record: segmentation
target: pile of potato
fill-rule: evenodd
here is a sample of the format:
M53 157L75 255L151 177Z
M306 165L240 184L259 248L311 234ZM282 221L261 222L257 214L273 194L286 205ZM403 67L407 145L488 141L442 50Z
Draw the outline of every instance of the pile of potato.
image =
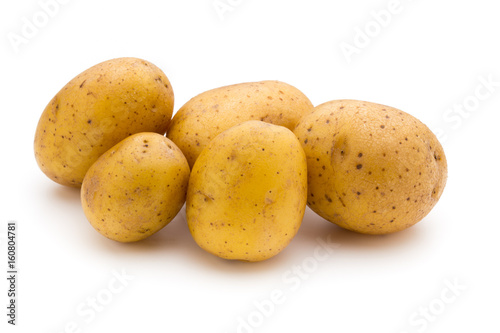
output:
M237 84L206 91L193 98L178 110L173 118L174 94L169 80L159 68L147 61L135 58L119 58L106 61L88 69L70 81L49 103L40 118L35 137L35 157L40 168L49 178L62 185L80 187L82 207L91 225L105 237L122 242L132 242L144 239L167 225L177 214L185 203L188 226L195 241L203 249L219 257L247 261L261 261L276 255L288 245L298 231L307 205L320 216L346 229L367 234L387 234L408 228L424 218L438 201L446 184L447 164L443 148L433 133L416 118L398 109L374 103L352 100L335 100L314 107L307 97L294 87L282 82L270 81Z

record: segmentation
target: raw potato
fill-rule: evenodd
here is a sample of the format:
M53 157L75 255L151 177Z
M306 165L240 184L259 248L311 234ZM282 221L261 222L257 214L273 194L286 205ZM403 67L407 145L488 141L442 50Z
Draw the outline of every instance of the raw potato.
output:
M81 197L83 209L89 221L96 230L108 238L122 242L132 242L141 240L155 233L166 225L173 219L184 204L190 172L187 162L181 151L170 140L163 136L155 133L138 133L125 139L113 147L100 157L90 168L84 179L81 191Z
M221 258L248 261L261 261L274 256L286 247L299 229L305 211L307 192L307 172L305 155L296 137L287 128L258 121L248 121L227 130L213 139L200 155L193 167L189 184L186 205L187 220L192 236L201 248Z
M279 81L263 81L261 82L243 83L214 89L200 94L189 101L176 112L169 127L167 135L184 153L191 167L203 149L217 135L233 126L249 120L258 120L286 127L292 131L303 116L313 111L313 105L305 95L293 86Z
M139 132L153 132L164 134L172 116L174 100L173 90L168 79L160 69L151 63L137 58L120 58L106 61L88 69L73 79L60 90L47 106L40 118L36 132L34 146L36 159L41 170L51 179L63 185L80 187L86 171L99 156L126 137Z
M310 208L324 218L344 228L366 234L385 234L395 232L412 226L426 216L438 201L445 186L447 175L447 164L443 148L435 136L426 126L413 116L391 107L367 102L351 100L339 100L325 103L317 107L313 113L303 118L294 132L303 146L307 157L308 171L308 204Z

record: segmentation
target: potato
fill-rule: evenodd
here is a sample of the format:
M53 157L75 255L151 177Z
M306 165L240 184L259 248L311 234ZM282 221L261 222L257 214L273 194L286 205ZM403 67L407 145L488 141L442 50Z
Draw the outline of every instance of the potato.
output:
M288 129L293 130L301 117L313 111L313 106L307 97L293 86L277 81L263 81L261 82L243 83L214 89L200 94L190 100L179 109L174 116L167 132L167 136L183 151L191 167L205 146L217 135L233 126L248 120L258 120L287 127Z
M136 58L118 58L101 63L88 69L74 78L59 91L46 107L37 126L34 145L36 159L41 170L51 179L63 185L80 187L86 171L99 156L126 137L139 132L153 132L164 134L171 118L173 110L174 97L171 85L164 73L152 63Z
M132 242L141 240L155 233L169 223L183 206L185 200L190 170L186 160L179 148L167 138L157 133L137 133L125 139L103 154L90 168L85 176L81 190L81 199L84 212L92 226L103 235L110 239L122 242Z
M297 139L289 129L259 121L248 121L231 128L216 136L202 152L195 163L191 173L186 202L186 213L189 228L194 239L201 248L221 258L248 261L261 261L274 256L286 247L299 229L305 211L307 192L307 175L305 155Z
M294 131L301 143L307 156L308 176L308 204L310 208L324 218L344 228L366 234L386 234L402 230L415 224L427 215L437 202L441 195L445 186L447 175L447 164L443 148L433 133L422 123L412 116L400 110L387 106L367 102L351 100L339 100L325 103L316 107L314 112L303 118Z

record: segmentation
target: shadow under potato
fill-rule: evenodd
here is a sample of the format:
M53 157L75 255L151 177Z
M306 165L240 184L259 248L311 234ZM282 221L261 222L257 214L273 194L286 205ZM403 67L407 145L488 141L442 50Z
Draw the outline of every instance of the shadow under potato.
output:
M93 229L93 235L86 236L92 238L93 246L99 246L109 253L112 253L120 257L144 255L150 252L160 252L171 253L172 255L185 257L186 262L190 262L194 265L200 265L223 273L238 274L257 274L271 270L287 267L292 263L301 260L304 256L311 255L320 242L328 239L338 245L341 250L359 252L368 251L372 254L377 251L384 252L393 248L395 252L422 240L423 234L418 225L396 233L385 235L366 235L343 229L325 220L308 208L306 210L303 221L296 236L284 250L272 258L258 262L248 262L222 259L205 251L198 246L192 237L187 224L184 206L174 219L165 227L146 239L137 242L121 243L106 238ZM58 200L63 200L75 206L81 206L79 190L74 188L57 187L55 194Z
M316 255L315 250L319 247L323 248L322 253L325 247L329 247L328 253L333 257L338 256L349 256L355 253L364 255L366 257L385 256L390 253L413 252L416 246L424 246L426 235L423 228L418 224L407 229L390 234L382 235L377 235L363 234L344 229L324 219L308 208L307 208L302 224L296 236L285 250L276 257L289 257L289 263L299 262L306 257Z
M71 187L58 185L54 185L52 193L55 201L61 202L61 205L66 205L81 206L80 188Z

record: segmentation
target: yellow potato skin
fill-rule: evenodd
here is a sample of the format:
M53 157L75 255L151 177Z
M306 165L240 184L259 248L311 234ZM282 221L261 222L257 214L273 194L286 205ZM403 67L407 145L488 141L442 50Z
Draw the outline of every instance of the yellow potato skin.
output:
M126 137L138 132L153 132L164 134L172 116L174 101L173 91L168 79L160 69L148 61L135 58L117 58L100 63L81 73L64 86L49 103L41 115L36 131L34 143L35 157L40 168L49 178L62 185L80 187L86 171L99 156Z
M221 258L248 261L260 261L273 257L286 247L299 229L305 211L307 192L307 174L305 154L296 137L287 128L258 121L248 121L231 128L216 136L202 152L195 163L191 173L186 202L186 212L189 229L196 243L203 249Z
M292 131L301 118L306 114L312 112L313 106L309 99L298 89L288 84L277 81L259 81L232 85L218 88L204 92L191 99L178 110L174 116L167 132L167 136L183 151L191 167L203 149L214 137L233 126L249 120L258 120L286 127Z
M378 104L353 100L336 100L317 106L314 112L303 118L294 131L306 153L308 170L308 204L310 208L324 218L346 229L367 234L388 234L410 227L426 216L438 201L446 184L447 174L447 161L442 147L435 135L422 123L414 117L398 109Z
M81 190L81 199L84 212L92 226L100 233L110 239L121 242L132 242L141 240L155 233L169 223L177 214L184 204L185 200L190 170L186 160L179 148L167 138L157 133L138 133L125 139L103 154L89 169L84 179Z

